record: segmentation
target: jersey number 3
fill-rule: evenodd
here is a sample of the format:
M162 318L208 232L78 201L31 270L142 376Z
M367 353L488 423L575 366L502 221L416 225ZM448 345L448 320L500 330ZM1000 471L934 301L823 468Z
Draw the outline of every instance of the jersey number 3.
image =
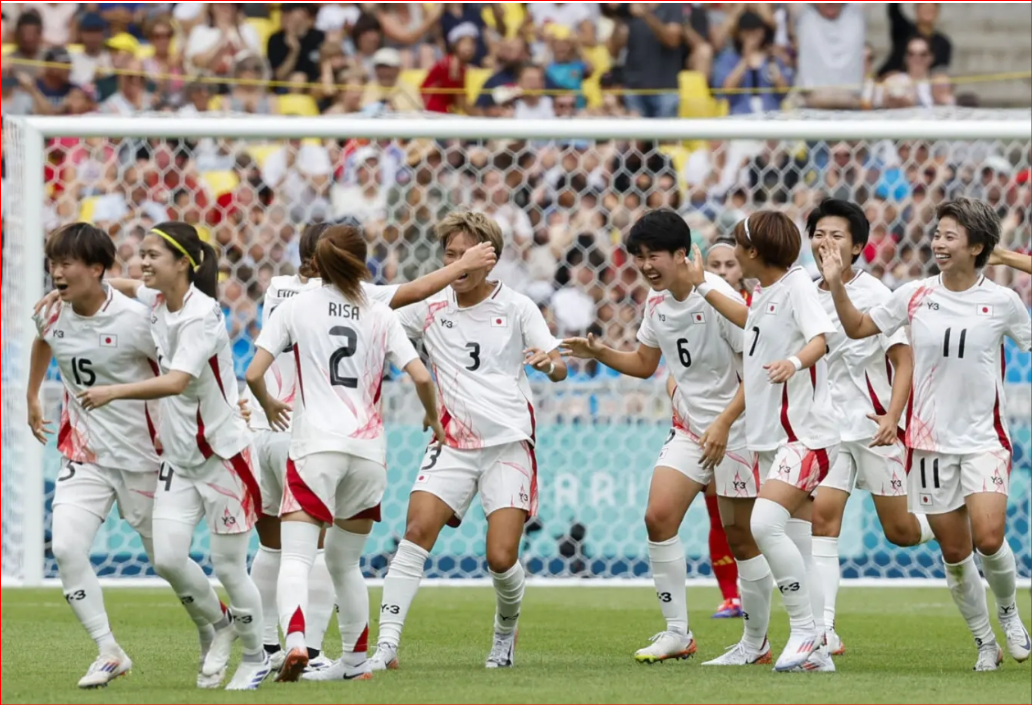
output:
M329 336L343 338L347 341L331 355L329 362L330 380L332 386L342 386L346 388L355 389L358 385L357 378L341 376L338 368L341 361L354 356L357 351L357 334L352 328L344 326L337 326L330 329Z

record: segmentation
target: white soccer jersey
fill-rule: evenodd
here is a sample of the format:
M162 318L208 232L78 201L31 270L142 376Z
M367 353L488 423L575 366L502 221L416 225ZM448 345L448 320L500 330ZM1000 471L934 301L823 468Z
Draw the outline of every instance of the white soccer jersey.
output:
M290 458L301 459L315 453L330 452L346 453L385 464L386 440L380 408L380 398L385 365L388 361L402 368L419 357L393 312L384 304L370 300L357 305L349 301L336 288L324 286L299 295L283 304L263 330L257 342L257 346L273 354L291 348L297 375L297 393L295 397Z
M731 402L738 390L743 338L742 331L716 312L696 290L683 301L677 301L670 292L652 292L648 297L643 318L637 337L639 342L649 347L660 349L677 384L673 400L674 426L698 439ZM729 298L744 304L744 299L718 276L706 273L706 282ZM740 418L732 427L727 448L736 449L745 447L744 419Z
M411 338L422 340L430 357L438 389L442 424L446 432L446 445L458 449L478 449L514 442L535 440L535 423L531 392L524 368L524 349L535 348L551 353L560 343L552 336L541 313L531 300L499 283L491 296L475 306L460 309L450 287L425 301L402 309L399 318Z
M271 281L269 288L265 295L262 314L262 330L268 325L271 315L281 304L303 292L321 288L322 280L317 278L303 281L299 275L274 277ZM280 351L264 378L270 396L284 403L294 405L296 397L296 381L295 364L292 351ZM244 395L248 402L251 413L250 426L254 431L268 431L272 430L262 408L255 400L249 389L245 389ZM369 299L389 305L399 287L395 286L379 286L363 283L363 290Z
M69 304L59 303L47 320L35 316L39 337L49 345L59 366L65 391L57 442L59 451L69 460L132 473L154 473L159 463L156 447L156 432L159 416L157 403L131 400L120 400L88 413L83 410L76 395L95 386L140 382L155 376L157 354L150 334L149 313L145 306L109 288L107 301L93 317L78 316Z
M802 348L817 335L834 333L835 329L821 305L816 286L804 269L795 267L771 287L755 289L744 333L744 378L746 398L746 428L748 448L756 452L773 451L785 442L800 442L809 449L822 449L839 443L839 436L831 402L826 362L823 358L810 368L797 373L785 384L772 384L763 366L797 355Z
M1003 383L1003 339L1010 336L1024 352L1030 349L1030 314L1014 291L1000 286L982 276L972 288L963 292L952 292L944 287L940 277L911 282L894 292L890 299L869 312L870 317L883 333L892 333L909 323L915 362L911 411L907 432L907 446L912 449L948 454L967 454L1012 448L1004 418L1006 408L1005 387Z
M151 331L158 354L158 363L163 374L173 371L185 372L192 378L182 394L162 399L161 436L165 457L178 471L200 468L212 455L228 460L243 451L250 443L249 431L238 409L238 395L230 341L220 304L192 286L180 311L169 312L163 297L156 291L141 287L137 298L151 306Z
M894 345L910 345L905 331L858 340L852 339L845 335L831 293L818 287L821 303L835 328L835 332L826 335L829 350L825 358L828 369L831 396L842 442L853 442L873 438L878 426L866 416L872 413L884 416L890 404L892 387L892 371L886 353ZM866 272L859 272L846 286L850 300L859 311L866 312L891 298L891 291L880 281Z

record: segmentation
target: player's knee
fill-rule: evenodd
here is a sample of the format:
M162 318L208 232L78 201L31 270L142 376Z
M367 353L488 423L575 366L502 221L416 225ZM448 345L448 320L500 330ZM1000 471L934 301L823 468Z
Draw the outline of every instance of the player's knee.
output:
M921 533L920 526L912 515L907 514L908 521L904 521L894 520L883 524L883 529L887 540L893 544L900 547L911 547L919 544L921 539Z
M724 525L724 530L726 535L729 547L734 557L739 560L747 560L756 556L759 552L749 527L736 524Z
M436 539L437 532L431 530L431 528L419 521L410 521L405 531L404 540L408 541L428 551L431 550Z
M751 533L757 545L762 551L766 545L785 536L786 521L783 511L775 503L763 500L758 500L755 505L751 516L750 527Z
M679 524L670 510L661 506L656 506L650 505L646 510L644 520L649 540L655 542L664 541L669 539L676 535Z
M815 503L812 508L812 527L813 535L817 537L839 537L841 530L841 516L833 510Z
M499 574L504 573L511 569L516 563L518 559L518 547L488 547L486 556L489 569L494 573Z
M51 545L52 552L60 570L66 571L80 564L88 563L89 546L84 544L78 534L64 532L53 535Z
M181 555L175 551L170 550L156 543L154 550L154 566L155 572L170 582L174 580L176 576L185 571L187 562L189 558L188 554Z
M1005 538L1003 527L991 527L978 530L974 538L975 546L979 553L988 556L992 556L998 553L1002 549Z

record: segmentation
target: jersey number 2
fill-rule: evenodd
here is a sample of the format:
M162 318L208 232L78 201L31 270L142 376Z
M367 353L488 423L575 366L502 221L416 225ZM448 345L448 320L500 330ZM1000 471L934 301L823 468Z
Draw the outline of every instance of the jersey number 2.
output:
M344 338L346 342L344 346L336 350L329 360L330 380L332 386L341 386L352 389L358 388L358 378L344 377L340 375L338 368L341 361L354 355L357 351L357 334L352 328L344 326L337 326L330 329L329 336Z

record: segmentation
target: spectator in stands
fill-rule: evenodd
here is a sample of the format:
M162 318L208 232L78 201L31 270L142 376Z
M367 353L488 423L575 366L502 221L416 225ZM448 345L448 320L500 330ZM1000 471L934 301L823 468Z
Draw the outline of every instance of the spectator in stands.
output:
M473 3L446 3L444 13L441 18L441 32L448 48L454 50L455 41L450 38L454 36L470 36L474 41L473 51L467 63L474 66L482 66L489 55L489 48L486 38L486 27L479 4ZM491 7L497 22L504 22L504 18L497 5L492 3Z
M362 147L353 156L354 177L346 184L335 184L332 190L333 215L335 219L353 218L364 226L368 237L378 237L386 222L387 213L388 190L384 185L383 172L377 150L373 147Z
M63 47L55 47L48 50L44 58L47 64L41 72L35 86L45 99L49 110L44 111L36 110L37 114L61 114L65 112L65 103L69 96L77 87L70 82L70 70L71 58L67 50Z
M528 4L529 18L536 38L540 41L545 41L550 31L557 27L565 28L583 46L593 46L597 43L596 24L600 16L598 4L578 2L566 3L537 2Z
M117 91L99 105L99 110L103 113L124 116L131 116L137 113L153 109L156 101L154 93L147 89L147 83L141 62L133 58L125 67L126 72L115 77L117 81Z
M715 52L709 41L710 27L706 10L702 3L688 3L683 6L686 13L683 19L684 45L686 56L684 60L684 69L695 71L706 77L711 75Z
M885 76L881 82L876 84L870 78L865 85L863 102L876 109L883 108L895 108L928 107L953 104L951 85L947 77L943 73L936 76L931 73L932 55L929 42L922 36L914 36L907 42L905 59L906 71Z
M326 197L329 190L332 167L326 148L318 144L303 143L299 140L291 140L267 157L262 168L262 181L274 191L276 202L286 207L292 222L311 222L315 220L325 220L329 214L329 204Z
M552 98L542 94L545 86L544 75L544 70L540 67L533 64L526 64L520 72L519 81L520 96L515 104L515 118L519 120L547 120L555 117Z
M74 19L79 9L79 4L59 2L41 3L23 3L22 12L32 11L38 14L42 21L42 40L44 45L50 47L64 47L72 42L72 30L74 26Z
M379 3L375 11L375 15L382 28L386 46L398 50L404 68L416 68L429 69L437 59L436 33L441 18L444 12L444 5L440 3L425 4L397 2L399 3Z
M482 113L494 109L496 105L493 90L500 87L513 87L517 85L520 68L531 58L526 41L520 37L511 37L503 40L498 43L496 55L496 71L484 82L481 92L476 101L476 111ZM546 88L550 90L557 88L550 80L546 74Z
M106 24L98 13L87 13L81 19L79 25L79 36L82 44L83 50L72 55L72 69L70 79L75 84L86 87L92 87L98 74L104 75L113 68L112 58L105 48L105 36Z
M270 93L264 80L266 67L262 59L256 56L244 56L238 60L233 73L235 81L231 86L229 95L222 98L222 107L225 111L260 115L274 115L278 113L276 97Z
M367 79L373 75L374 69L372 57L383 45L384 39L381 25L374 15L363 13L358 19L352 29L353 58L361 67L364 71Z
M859 98L864 76L865 21L862 8L856 3L805 3L789 7L794 14L798 51L796 85L809 91L808 102L813 108L855 108L859 106Z
M930 70L940 69L945 70L949 69L952 56L952 45L950 39L936 29L940 11L939 3L914 3L915 21L911 21L904 15L901 3L886 3L890 24L890 33L892 44L891 52L879 71L882 76L892 73L907 71L906 56L909 49L909 41L915 37L920 37L927 41L931 55Z
M145 30L147 38L153 48L153 55L143 60L144 71L155 82L157 95L163 100L178 104L185 84L183 63L181 53L172 49L172 41L176 33L170 18L165 14L152 20L147 25Z
M740 90L747 89L759 89L757 93L735 92L726 95L730 114L737 115L777 111L785 93L792 83L792 72L772 54L774 29L765 23L758 14L748 11L740 15L730 45L718 58L715 65L712 83L715 93L719 95L722 89ZM778 93L768 92L770 89L780 89Z
M43 34L43 24L39 14L33 11L21 13L17 20L14 39L15 49L12 53L5 57L6 61L42 62L46 51L42 38ZM20 64L18 67L19 71L35 78L41 69L38 65L30 64Z
M231 74L237 54L243 51L260 56L263 50L259 37L254 28L245 23L238 4L214 2L207 6L208 21L195 26L190 33L185 53L190 69L207 71L219 76L227 76Z
M269 37L267 57L276 81L286 81L296 72L304 73L308 83L315 83L320 79L319 52L325 41L325 33L315 27L315 6L307 3L294 3L283 5L282 29Z
M345 38L350 35L353 27L361 15L361 9L352 3L320 3L315 26L326 35L327 40L334 43L342 44Z
M402 64L402 57L397 49L386 47L377 51L373 58L374 68L374 77L366 86L362 95L361 108L366 109L380 105L394 112L420 112L423 108L423 100L413 85L399 81Z
M610 39L610 53L616 59L626 50L623 73L626 86L630 91L663 91L662 93L628 94L625 98L627 109L645 118L673 118L677 116L679 103L678 86L678 75L682 68L683 9L681 4L633 3L618 15L621 20Z
M562 90L580 93L583 81L593 73L593 66L582 52L579 40L568 28L560 25L553 25L549 28L551 60L545 70L543 88L547 88L549 83ZM582 96L578 96L577 106L582 108L587 104Z
M448 34L447 39L450 51L430 69L422 85L422 93L426 110L431 112L446 113L450 110L457 112L464 112L466 107L465 86L466 71L475 55L480 34L478 29L469 22L457 26Z
M105 44L111 63L112 71L106 75L97 77L94 83L94 88L97 101L102 102L108 99L118 91L120 73L128 70L140 52L140 44L136 39L127 33L121 33L107 39ZM147 81L151 91L155 89L155 85Z
M356 67L351 67L341 71L338 75L338 83L346 88L336 91L333 101L327 105L324 101L322 113L327 114L347 114L359 112L362 107L362 99L366 85L368 81L363 69Z
M167 207L151 200L148 188L137 167L133 166L126 170L116 182L114 190L97 198L93 215L94 222L108 230L141 216L150 220L153 224L162 222L167 218L168 212Z

